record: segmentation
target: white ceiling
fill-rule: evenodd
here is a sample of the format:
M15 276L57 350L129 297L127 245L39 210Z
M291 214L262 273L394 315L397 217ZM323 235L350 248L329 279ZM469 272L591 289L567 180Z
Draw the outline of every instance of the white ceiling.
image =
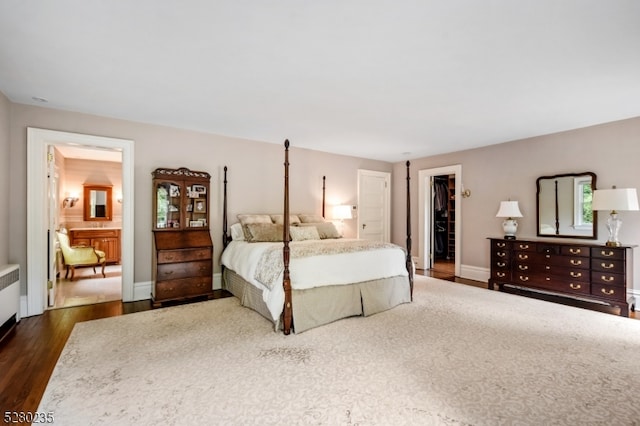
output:
M640 0L287 0L81 1L7 0L0 2L0 90L14 102L94 114L276 143L289 138L293 146L395 162L640 116ZM46 98L48 103L37 103L32 97Z

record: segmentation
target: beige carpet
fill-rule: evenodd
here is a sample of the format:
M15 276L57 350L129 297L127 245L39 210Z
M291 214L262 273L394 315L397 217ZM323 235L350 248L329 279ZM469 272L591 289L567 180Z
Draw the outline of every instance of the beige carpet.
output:
M231 298L174 307L77 324L61 356L42 399L39 411L53 412L59 425L189 425L193 424L404 425L640 425L640 321L423 277L416 277L415 301L367 318L351 318L289 337L273 332L270 323Z

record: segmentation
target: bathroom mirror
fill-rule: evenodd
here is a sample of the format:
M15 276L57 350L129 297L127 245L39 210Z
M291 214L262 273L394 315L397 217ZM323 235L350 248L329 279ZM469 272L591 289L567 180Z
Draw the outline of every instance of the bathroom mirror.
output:
M597 239L597 212L591 209L593 192L596 188L596 174L591 172L571 173L539 177L537 181L537 235L543 237L558 237L592 239Z
M112 187L105 185L84 185L84 221L112 221Z

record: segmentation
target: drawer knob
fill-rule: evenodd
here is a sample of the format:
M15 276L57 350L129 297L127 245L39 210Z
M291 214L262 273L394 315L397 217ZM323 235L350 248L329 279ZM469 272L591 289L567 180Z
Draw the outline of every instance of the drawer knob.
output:
M579 284L570 283L570 285L569 285L571 289L577 290L581 288L581 285Z
M520 254L518 255L519 259L524 260L528 259L529 256L525 254Z
M609 296L614 294L615 292L615 290L614 289L610 289L608 290L604 288L601 288L601 292L604 294Z
M529 248L529 245L527 244L521 244L519 245L520 249L524 249L525 250Z
M518 265L518 267L520 270L525 271L529 269L528 265Z
M519 278L520 280L525 282L528 281L529 281L529 277L527 276L519 276Z
M500 242L499 242L495 245L498 245L496 246L502 248L506 247L506 243Z
M507 275L503 272L497 272L497 276L500 278L503 278Z
M572 265L577 266L582 264L582 261L581 260L571 259L570 262Z
M569 250L571 254L577 254L581 253L581 249L577 248L570 248Z
M504 262L497 262L497 266L500 267L505 267L506 265L506 263Z
M545 265L545 270L550 270L551 268L551 267L547 265L546 267Z
M504 252L498 252L495 254L499 257L505 257L506 255L506 253Z
M611 263L607 264L603 262L602 261L601 266L605 269L610 269L614 268L614 264Z
M614 252L610 250L609 251L601 250L601 255L603 256L610 257L614 255Z
M575 272L571 271L570 273L571 277L576 278L583 276L581 272Z
M611 276L607 276L603 275L601 277L602 281L604 281L610 283L614 281L615 281L615 277Z

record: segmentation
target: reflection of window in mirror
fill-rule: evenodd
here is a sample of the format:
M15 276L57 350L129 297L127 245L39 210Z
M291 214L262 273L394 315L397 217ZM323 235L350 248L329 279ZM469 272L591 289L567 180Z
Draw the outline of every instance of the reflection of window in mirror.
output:
M575 195L574 200L575 204L574 209L574 228L581 230L588 230L592 229L593 225L592 194L593 194L592 185L592 180L590 176L582 176L574 179L574 191Z

